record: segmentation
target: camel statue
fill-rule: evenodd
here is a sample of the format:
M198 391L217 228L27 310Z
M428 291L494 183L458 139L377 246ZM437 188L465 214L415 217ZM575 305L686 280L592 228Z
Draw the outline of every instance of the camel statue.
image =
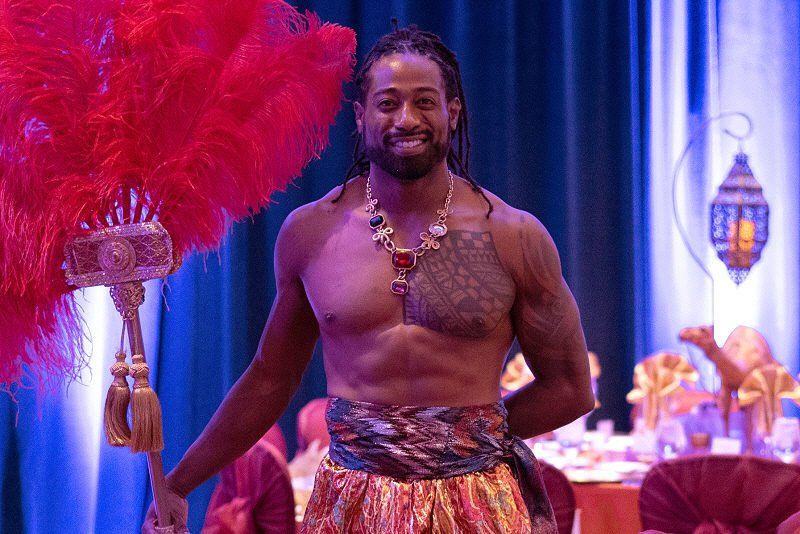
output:
M771 350L765 338L755 329L745 326L737 326L728 337L722 347L717 346L713 333L713 327L708 326L684 327L679 333L679 339L697 345L715 365L721 380L721 386L718 397L718 402L723 418L725 433L729 434L729 416L734 394L743 383L748 374L755 369L767 364L780 365L772 355ZM751 422L751 414L745 414L748 426Z

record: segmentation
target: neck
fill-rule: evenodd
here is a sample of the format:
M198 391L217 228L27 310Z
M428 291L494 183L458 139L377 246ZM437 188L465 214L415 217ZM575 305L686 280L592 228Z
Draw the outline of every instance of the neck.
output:
M379 200L380 209L392 217L421 216L429 217L441 208L449 188L449 178L446 163L443 161L437 165L426 175L416 180L401 180L388 173L376 165L371 165L370 174L372 197Z

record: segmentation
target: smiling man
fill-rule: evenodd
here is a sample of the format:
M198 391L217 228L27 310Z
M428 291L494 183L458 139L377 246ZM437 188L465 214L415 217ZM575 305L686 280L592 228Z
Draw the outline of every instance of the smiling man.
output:
M186 520L181 498L251 446L279 417L293 395L318 339L322 342L330 401L326 415L331 436L331 450L320 466L303 524L303 532L441 532L486 533L557 532L535 459L520 439L546 432L570 422L593 408L587 353L576 304L563 279L556 248L542 225L531 215L515 209L480 187L469 175L466 103L456 58L435 35L410 27L383 36L369 53L356 79L358 94L355 105L358 139L355 161L343 184L321 199L298 209L286 219L276 243L275 264L278 292L255 359L230 392L210 423L168 478L178 523ZM506 353L516 336L536 379L504 400L499 398L499 382Z

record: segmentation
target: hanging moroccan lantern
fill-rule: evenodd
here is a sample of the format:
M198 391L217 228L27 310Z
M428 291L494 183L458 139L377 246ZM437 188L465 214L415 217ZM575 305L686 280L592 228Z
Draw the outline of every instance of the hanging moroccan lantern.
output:
M748 164L748 156L741 151L734 157L734 163L711 205L711 239L718 256L726 266L733 281L738 285L746 278L751 268L760 258L762 250L768 239L768 223L769 207L763 195L762 188L754 176Z

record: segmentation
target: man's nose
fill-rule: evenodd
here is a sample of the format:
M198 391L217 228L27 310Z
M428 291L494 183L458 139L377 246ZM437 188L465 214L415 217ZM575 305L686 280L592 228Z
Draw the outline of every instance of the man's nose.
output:
M400 130L411 130L420 124L420 120L417 111L411 104L406 103L399 108L395 118L395 127Z

